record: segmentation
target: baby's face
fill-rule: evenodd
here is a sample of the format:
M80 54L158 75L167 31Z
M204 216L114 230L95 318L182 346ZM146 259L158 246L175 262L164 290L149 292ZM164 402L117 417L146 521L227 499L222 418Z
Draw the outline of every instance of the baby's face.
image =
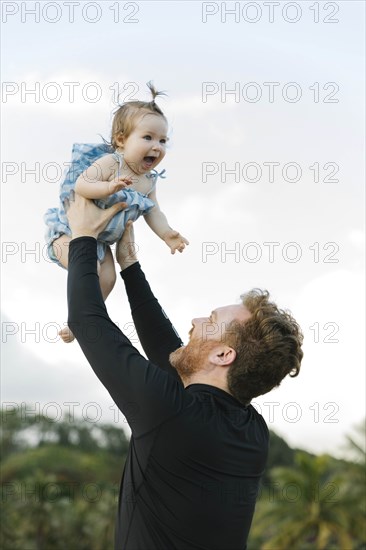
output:
M158 165L164 157L166 153L167 132L168 128L165 120L161 115L145 114L137 123L130 135L121 143L125 161L128 165L136 174L141 175L147 173Z

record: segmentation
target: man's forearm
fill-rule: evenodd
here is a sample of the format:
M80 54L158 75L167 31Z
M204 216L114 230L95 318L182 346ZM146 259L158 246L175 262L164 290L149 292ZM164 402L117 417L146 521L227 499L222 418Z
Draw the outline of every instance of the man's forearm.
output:
M178 374L169 363L169 354L183 345L182 342L169 319L161 307L158 301L153 294L139 263L137 262L121 272L121 275L124 281L134 323L142 346L147 356L153 363L167 371L180 381Z
M111 320L108 315L101 292L97 270L97 244L95 239L91 237L74 238L70 243L69 249L68 290L68 304L69 312L68 323L95 373L110 393L119 408L123 411L123 404L128 398L131 379L129 370L131 366L146 361L132 345L128 339Z

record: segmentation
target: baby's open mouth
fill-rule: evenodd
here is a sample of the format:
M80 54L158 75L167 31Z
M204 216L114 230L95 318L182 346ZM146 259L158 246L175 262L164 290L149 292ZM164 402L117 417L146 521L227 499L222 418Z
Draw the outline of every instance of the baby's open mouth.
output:
M153 164L153 161L154 163L156 157L150 156L145 156L147 157L143 157L145 158L143 159L145 163L149 164Z

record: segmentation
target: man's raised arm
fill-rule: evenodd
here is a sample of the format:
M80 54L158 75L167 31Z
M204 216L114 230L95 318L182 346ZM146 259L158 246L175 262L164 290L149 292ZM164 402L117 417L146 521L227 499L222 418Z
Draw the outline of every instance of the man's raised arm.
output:
M97 270L97 244L96 237L116 211L114 207L104 210L98 208L89 200L78 197L67 212L73 236L69 246L68 299L69 314L68 323L95 373L104 385L119 408L126 417L136 437L158 426L163 421L177 413L183 405L185 393L181 385L174 378L145 359L109 317L102 298Z
M183 343L169 319L155 297L137 259L133 227L132 222L128 222L121 240L117 245L116 252L117 260L121 268L121 275L124 281L133 319L140 342L149 360L172 375L181 383L181 380L175 369L169 364L169 357L170 353L181 347Z
M131 395L131 386L134 380L138 383L137 377L131 369L139 369L146 368L146 361L134 347L129 340L111 320L108 315L101 292L97 270L97 244L94 238L87 236L71 240L69 247L69 262L67 291L68 303L68 324L94 371L97 376L109 392L120 410L125 414L125 406Z

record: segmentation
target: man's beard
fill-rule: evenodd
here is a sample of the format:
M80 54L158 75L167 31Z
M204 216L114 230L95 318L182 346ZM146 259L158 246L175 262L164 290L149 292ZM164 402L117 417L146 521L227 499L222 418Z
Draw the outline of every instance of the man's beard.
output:
M170 354L169 359L171 364L177 371L183 382L188 382L193 375L203 369L203 368L207 362L209 352L215 347L217 346L218 342L213 340L204 341L197 339L192 339L187 345L180 348Z

